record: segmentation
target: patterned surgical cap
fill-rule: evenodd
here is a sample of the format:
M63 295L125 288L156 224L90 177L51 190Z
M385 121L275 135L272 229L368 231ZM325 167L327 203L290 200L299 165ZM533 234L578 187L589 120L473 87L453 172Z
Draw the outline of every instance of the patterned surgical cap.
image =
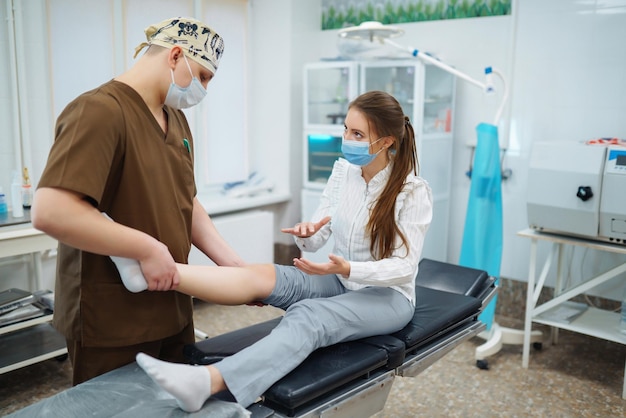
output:
M201 22L192 18L179 17L165 20L159 23L151 25L145 29L147 41L140 44L135 50L135 58L144 47L154 44L169 48L176 45L181 47L187 57L192 59L211 71L215 73L224 50L224 45L223 38L212 29Z

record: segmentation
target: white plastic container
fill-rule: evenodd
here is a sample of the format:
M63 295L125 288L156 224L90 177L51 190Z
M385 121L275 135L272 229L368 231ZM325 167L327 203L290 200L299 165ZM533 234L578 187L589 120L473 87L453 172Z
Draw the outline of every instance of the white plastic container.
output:
M626 334L626 289L625 287L623 294L621 304L620 329L621 333Z
M24 212L22 204L21 178L20 174L16 171L13 172L11 187L11 198L12 216L15 218L20 218L24 216Z
M6 219L8 215L8 209L6 201L6 197L1 186L0 187L0 219Z

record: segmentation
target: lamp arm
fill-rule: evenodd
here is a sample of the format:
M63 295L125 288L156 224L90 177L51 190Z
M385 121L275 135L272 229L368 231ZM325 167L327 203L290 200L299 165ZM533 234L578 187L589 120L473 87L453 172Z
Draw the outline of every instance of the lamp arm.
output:
M388 38L384 38L383 41L397 48L405 51L416 57L445 70L454 75L477 86L484 90L487 90L487 85L477 80L472 78L466 74L442 62L423 52L418 50L411 47L404 47L392 41Z
M494 68L492 71L495 74L501 79L503 85L501 102L496 113L493 124L497 126L503 113L506 102L508 98L509 91L508 86L502 72Z
M403 50L420 59L438 67L480 88L485 92L489 94L494 92L494 87L491 78L492 73L498 76L501 80L504 86L503 89L503 95L501 103L496 113L494 124L497 125L501 117L508 95L508 90L505 78L499 70L488 67L485 70L487 82L481 82L429 55L416 49L409 47L405 47L394 42L387 38L382 38L381 41L390 45L398 49Z

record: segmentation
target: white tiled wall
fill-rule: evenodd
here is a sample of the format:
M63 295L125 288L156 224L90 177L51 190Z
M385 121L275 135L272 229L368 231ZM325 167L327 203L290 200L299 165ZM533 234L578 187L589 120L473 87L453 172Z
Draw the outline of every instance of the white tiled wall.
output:
M514 168L514 176L503 188L505 219L505 243L502 271L503 276L525 280L528 268L529 242L515 236L516 231L527 227L526 206L526 180L530 149L533 141L557 140L580 141L603 137L616 137L626 139L626 0L588 1L558 0L551 1L522 0L518 2L517 28L515 39L510 141L513 149L506 161ZM567 253L572 279L606 270L617 263L625 261L624 257L590 252ZM614 290L622 284L618 279L599 290L608 296L622 293Z
M426 50L474 78L480 78L485 65L499 68L506 76L512 92L500 126L500 141L510 148L504 160L504 167L513 169L513 176L503 184L504 226L504 246L501 276L525 281L528 274L529 242L516 236L518 231L527 227L526 202L526 182L530 146L534 140L554 139L577 141L606 136L626 138L626 0L513 0L513 16L479 18L400 24L406 34L394 40L400 44ZM472 154L466 143L476 140L475 127L480 122L492 120L497 101L486 99L480 91L467 83L458 82L453 177L448 261L457 263L460 253L470 181L465 175ZM317 58L308 57L308 61L337 56L337 31L313 31L311 27L320 27L320 5L308 1L301 14L297 12L300 23L307 30L292 29L300 42L294 49L317 53ZM572 278L603 271L622 260L617 256L589 253L569 255ZM253 2L257 8L268 0ZM301 123L296 116L292 116L293 124ZM297 84L298 76L294 74L292 84Z

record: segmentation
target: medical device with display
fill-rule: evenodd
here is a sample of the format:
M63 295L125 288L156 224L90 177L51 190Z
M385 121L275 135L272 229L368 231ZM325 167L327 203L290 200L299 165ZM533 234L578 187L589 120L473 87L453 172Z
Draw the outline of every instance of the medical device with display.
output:
M533 146L530 161L527 206L529 227L539 230L577 236L615 243L626 244L626 169L626 147L618 146L591 145L584 143L573 143L569 141L552 141L548 142L536 142Z

